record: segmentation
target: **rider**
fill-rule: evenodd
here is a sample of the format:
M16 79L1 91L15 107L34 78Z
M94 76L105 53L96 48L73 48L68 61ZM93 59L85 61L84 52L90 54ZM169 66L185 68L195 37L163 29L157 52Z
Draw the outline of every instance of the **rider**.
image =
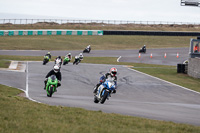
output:
M95 94L96 94L98 87L104 82L105 82L106 79L108 79L108 77L112 77L110 78L114 81L115 85L116 86L117 86L117 75L116 77L117 73L117 69L114 67L113 67L109 70L111 71L107 73L100 78L100 82L96 85L96 87L93 92ZM113 93L116 93L116 88L115 86L115 90L113 90Z
M89 44L86 49L88 50L89 53L91 50L91 46Z
M49 77L52 75L55 75L58 80L58 84L57 87L61 86L61 83L60 82L62 79L61 73L59 68L56 64L51 71L47 74L45 78L46 78L44 82L45 84L44 90L45 88L46 90L46 86L48 78Z
M81 52L79 55L79 59L82 60L83 60L83 54Z
M51 58L51 55L49 51L45 56L48 56L50 61Z
M55 65L56 64L58 63L56 61L59 60L60 60L59 64L61 67L62 61L62 60L61 56L58 56L55 60Z
M142 51L145 51L146 50L146 46L145 44L142 48Z
M70 62L72 60L72 56L71 53L69 53L64 57L68 57Z
M83 61L83 54L81 52L80 54L75 56L75 60L73 64L74 64L79 61L80 63L82 59Z

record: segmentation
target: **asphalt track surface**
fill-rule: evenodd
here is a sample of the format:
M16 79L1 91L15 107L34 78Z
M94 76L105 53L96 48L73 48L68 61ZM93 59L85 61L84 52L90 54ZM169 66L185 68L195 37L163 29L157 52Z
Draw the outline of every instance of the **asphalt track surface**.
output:
M147 53L145 54L141 54L141 56L142 57L138 58L139 55L138 50L91 50L91 53L87 54L87 53L82 54L86 57L121 57L119 61L122 62L126 62L143 63L152 64L171 65L175 66L179 63L183 63L186 59L187 60L189 56L189 48L164 48L160 49L147 49ZM40 51L28 50L0 50L0 55L12 55L31 56L43 56L49 51L43 51L45 50ZM54 56L64 56L68 53L71 52L73 57L83 51L79 50L74 50L72 51L51 51L51 55ZM166 54L166 58L164 58L165 52ZM177 52L179 56L177 59ZM152 53L152 58L150 58L150 56Z
M83 108L89 110L100 110L104 112L111 113L117 113L126 115L143 117L158 120L171 121L179 123L183 123L195 125L200 125L200 93L188 90L187 89L155 78L130 69L124 66L116 65L115 66L118 70L118 84L117 93L112 95L104 104L97 104L93 102L93 90L94 86L98 83L100 76L108 71L114 65L93 64L89 64L81 63L78 65L72 65L72 63L61 67L62 77L63 78L61 82L62 86L57 89L58 91L54 93L52 97L50 98L46 96L46 92L43 88L45 75L53 68L53 62L51 62L46 65L42 65L42 62L28 62L27 68L27 73L22 72L0 71L0 84L22 89L26 91L31 99L44 103L51 105L57 105L72 107L78 107Z

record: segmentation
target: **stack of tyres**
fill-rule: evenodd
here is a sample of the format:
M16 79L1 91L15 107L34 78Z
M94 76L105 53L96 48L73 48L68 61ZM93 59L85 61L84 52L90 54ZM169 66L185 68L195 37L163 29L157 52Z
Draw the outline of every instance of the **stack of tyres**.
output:
M185 64L177 64L177 73L186 73L185 70Z

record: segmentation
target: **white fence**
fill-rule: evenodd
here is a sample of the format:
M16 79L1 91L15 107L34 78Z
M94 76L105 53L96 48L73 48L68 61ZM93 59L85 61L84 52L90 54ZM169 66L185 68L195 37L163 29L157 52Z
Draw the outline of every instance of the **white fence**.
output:
M139 24L152 25L157 24L155 25L165 24L169 24L186 25L200 25L200 22L178 22L162 21L132 21L116 20L74 20L58 19L0 19L0 24L9 24L7 23L14 24L33 24L41 22L55 23L60 24L95 24L93 23L100 24L112 24L116 25L125 24Z

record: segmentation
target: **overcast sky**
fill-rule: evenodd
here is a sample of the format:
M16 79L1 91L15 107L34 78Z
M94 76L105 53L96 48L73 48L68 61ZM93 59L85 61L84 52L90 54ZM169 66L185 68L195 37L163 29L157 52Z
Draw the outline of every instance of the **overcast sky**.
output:
M81 19L104 20L121 20L142 21L158 21L193 22L200 22L200 7L196 7L180 6L180 0L0 0L0 19L5 18L50 18L77 19Z

